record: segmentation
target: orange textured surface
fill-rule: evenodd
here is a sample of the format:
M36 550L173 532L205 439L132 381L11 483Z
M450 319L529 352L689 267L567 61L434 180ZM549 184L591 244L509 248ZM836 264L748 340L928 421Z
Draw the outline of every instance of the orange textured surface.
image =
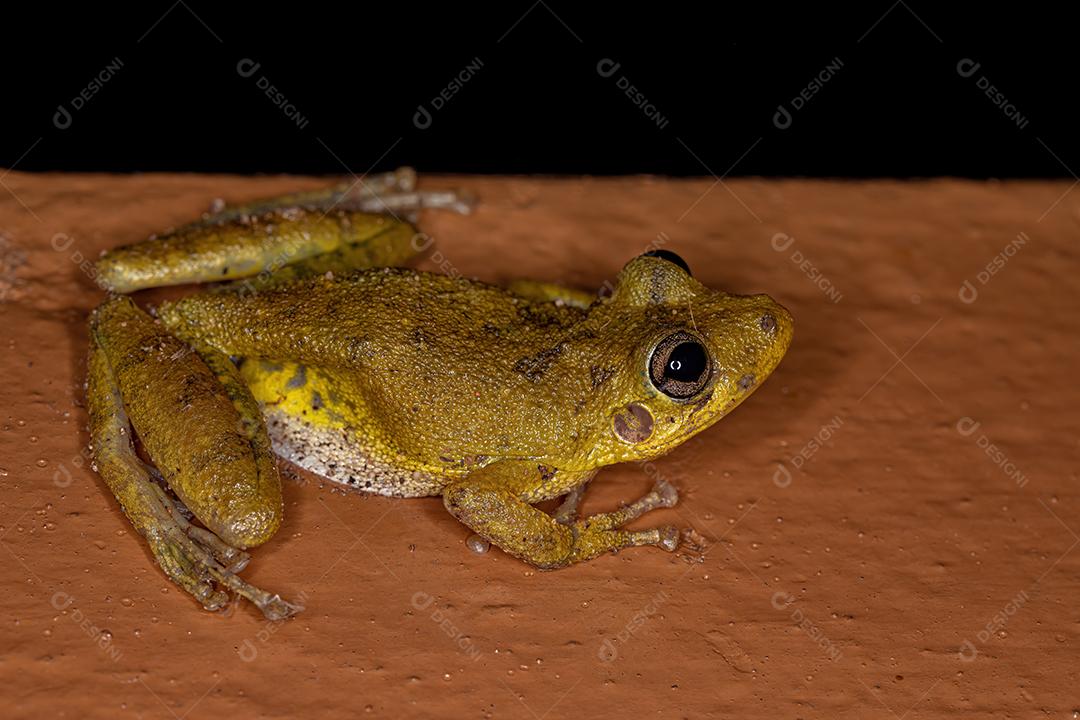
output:
M0 500L0 679L4 717L295 717L298 709L325 717L603 717L620 710L642 717L818 718L1073 717L1077 699L1080 567L1077 471L1080 386L1070 373L1079 354L1080 196L1065 183L859 182L623 179L423 178L426 187L469 187L483 199L475 216L428 213L420 225L438 240L420 266L499 282L521 276L597 288L632 257L658 241L682 255L705 284L741 293L768 292L793 311L796 341L774 376L730 417L652 465L609 467L594 482L584 510L596 512L642 495L658 472L681 488L681 504L638 522L689 525L704 538L705 552L632 550L553 573L540 573L496 551L477 557L464 546L468 531L447 514L438 499L398 500L343 493L309 475L285 484L285 525L243 574L254 583L306 601L307 610L294 620L270 625L249 605L210 615L167 581L81 454L87 442L82 401L87 313L101 298L81 265L102 250L195 218L216 196L236 201L324 185L325 180L289 177L9 175L0 194L0 322L3 328Z

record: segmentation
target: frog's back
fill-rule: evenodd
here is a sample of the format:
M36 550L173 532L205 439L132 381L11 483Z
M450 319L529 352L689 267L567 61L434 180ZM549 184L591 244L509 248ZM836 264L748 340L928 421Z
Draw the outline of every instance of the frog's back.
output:
M400 269L381 269L299 282L255 294L224 292L201 294L162 308L162 317L178 334L194 337L242 359L241 374L264 409L272 442L279 455L322 476L371 492L399 496L436 495L447 482L496 457L517 456L530 450L516 445L521 435L508 429L538 424L548 410L530 358L540 357L582 317L584 311L526 300L495 286L443 275Z

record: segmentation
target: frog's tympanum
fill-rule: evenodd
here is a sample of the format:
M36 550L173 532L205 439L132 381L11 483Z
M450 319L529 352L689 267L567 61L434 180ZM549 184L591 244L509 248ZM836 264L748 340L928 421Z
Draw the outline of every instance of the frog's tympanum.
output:
M395 497L441 496L449 513L497 547L541 569L559 568L631 546L652 545L672 552L680 541L674 526L628 531L622 526L652 509L675 505L678 493L667 481L619 510L578 518L577 505L589 480L603 465L656 458L713 424L745 399L776 367L792 339L792 318L766 295L739 296L709 289L696 280L681 257L662 249L629 260L606 296L525 280L505 287L398 267L430 243L410 222L422 206L467 210L469 202L454 193L418 192L408 170L368 179L362 187L301 194L219 211L196 223L104 254L97 265L100 283L113 294L92 313L87 392L95 465L167 575L209 609L221 609L232 591L254 602L270 618L286 617L300 608L239 578L250 548L270 540L281 522L284 505L275 454L308 471L360 491ZM157 308L153 318L124 294L146 287L213 282L209 290ZM552 515L533 505L564 496ZM145 453L135 453L132 428Z

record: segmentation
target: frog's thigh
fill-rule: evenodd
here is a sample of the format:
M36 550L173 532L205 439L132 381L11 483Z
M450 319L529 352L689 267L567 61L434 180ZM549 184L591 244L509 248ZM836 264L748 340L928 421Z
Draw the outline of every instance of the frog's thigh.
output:
M668 498L647 496L622 511L596 515L566 524L528 504L527 499L536 494L536 465L528 463L500 462L485 467L450 485L443 492L444 504L455 517L506 552L542 569L555 569L592 558L604 553L632 546L653 545L672 551L677 545L677 531L671 526L640 531L620 530L618 526L654 507L667 506Z
M282 508L280 483L260 418L249 415L255 401L240 397L241 389L226 379L224 386L197 355L161 329L126 297L108 299L92 316L87 394L96 467L138 531L146 537L157 561L171 578L210 609L219 609L227 598L213 587L212 580L254 601L268 617L284 617L297 609L277 597L249 585L235 576L248 559L238 548L256 545L268 539L280 524ZM155 472L140 461L129 442L132 424L160 473L181 500L208 529L199 528L186 521L179 506L154 480Z

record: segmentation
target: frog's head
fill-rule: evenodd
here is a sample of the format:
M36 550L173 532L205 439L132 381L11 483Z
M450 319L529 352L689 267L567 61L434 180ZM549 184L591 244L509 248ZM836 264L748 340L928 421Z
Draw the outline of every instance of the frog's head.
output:
M776 368L791 342L794 322L787 310L766 295L739 296L709 289L693 278L686 263L677 254L661 249L633 259L621 270L612 296L590 314L606 327L601 334L622 371L611 374L609 388L598 388L596 400L603 404L590 409L604 417L598 424L597 450L600 463L647 459L661 455L717 421L749 396Z

